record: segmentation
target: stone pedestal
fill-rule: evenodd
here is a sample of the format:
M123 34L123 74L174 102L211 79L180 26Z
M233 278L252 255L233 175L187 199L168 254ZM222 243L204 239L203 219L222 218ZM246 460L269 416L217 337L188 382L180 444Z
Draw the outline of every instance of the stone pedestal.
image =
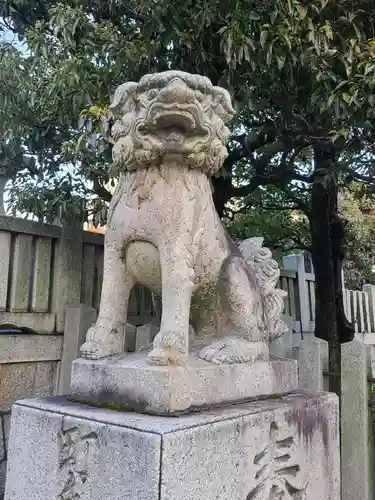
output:
M325 393L309 393L305 392L208 411L201 412L176 418L144 415L98 408L72 403L63 397L21 401L13 407L5 500L214 500L340 500L339 463L338 405L336 396Z
M297 361L275 358L268 361L260 361L249 363L215 365L199 358L197 352L192 352L187 365L183 367L169 366L150 366L147 362L145 353L119 355L100 360L77 359L72 363L71 394L73 399L78 402L101 404L116 404L143 413L165 415L185 413L194 410L211 408L267 395L286 393L297 388L298 382Z

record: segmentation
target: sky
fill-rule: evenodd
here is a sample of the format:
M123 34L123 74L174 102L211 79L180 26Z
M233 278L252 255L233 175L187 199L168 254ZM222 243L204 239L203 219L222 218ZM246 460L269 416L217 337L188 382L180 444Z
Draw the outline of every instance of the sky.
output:
M2 22L3 19L0 16L0 40L6 42L10 43L14 46L20 51L26 53L27 49L27 46L25 42L20 42L17 37L10 30L5 27L4 26Z

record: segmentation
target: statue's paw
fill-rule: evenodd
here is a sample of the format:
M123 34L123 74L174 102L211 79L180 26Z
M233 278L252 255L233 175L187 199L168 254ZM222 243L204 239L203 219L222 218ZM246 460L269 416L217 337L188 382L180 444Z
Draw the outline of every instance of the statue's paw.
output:
M147 362L151 365L161 366L165 366L170 364L168 356L167 349L161 348L153 348L148 354L147 358Z
M103 344L98 342L92 341L86 341L82 346L80 350L82 359L83 358L94 360L105 358L114 354L118 353L118 349L117 351L112 344Z
M225 348L225 343L221 342L214 342L216 343L203 347L199 352L199 357L202 359L206 360L206 361L214 363L213 359Z
M245 363L268 359L268 348L265 342L249 342L243 339L230 339L226 341L220 341L205 347L200 350L199 355L200 358L214 364L232 364Z
M120 353L122 350L122 336L117 328L110 328L109 326L102 324L97 324L89 328L86 338L86 342L81 347L80 351L83 358L96 360Z
M173 331L161 331L155 336L154 341L154 346L161 347L177 348L180 346L181 342L181 334L178 333Z
M187 361L187 356L183 355L173 348L169 347L156 347L150 351L147 358L147 362L151 365L161 366L174 365L185 365Z
M169 365L181 365L185 364L187 360L188 350L183 337L179 333L172 331L160 331L155 337L153 345L155 346L148 355L147 360L149 364L162 366Z

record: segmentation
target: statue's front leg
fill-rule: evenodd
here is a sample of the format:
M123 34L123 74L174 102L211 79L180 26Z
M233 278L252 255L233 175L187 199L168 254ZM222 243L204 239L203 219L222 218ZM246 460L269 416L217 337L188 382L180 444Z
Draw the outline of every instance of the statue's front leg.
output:
M161 266L162 274L162 313L160 331L155 337L152 351L148 354L148 363L155 365L179 365L184 364L187 360L189 348L189 323L191 296L193 289L193 269L189 266L184 258L184 252L177 244L174 251L169 248L160 251Z
M81 357L89 359L100 359L123 351L127 313L128 302L130 294L134 284L134 280L128 271L126 264L116 241L111 238L111 233L106 236L104 258L103 280L99 313L96 323L87 331L86 341L81 348Z

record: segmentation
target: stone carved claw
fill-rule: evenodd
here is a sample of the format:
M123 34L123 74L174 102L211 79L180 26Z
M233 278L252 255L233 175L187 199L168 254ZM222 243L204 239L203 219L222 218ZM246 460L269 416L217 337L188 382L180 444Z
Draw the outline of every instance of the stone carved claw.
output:
M269 250L262 247L263 238L250 238L237 247L225 231L214 207L209 178L221 168L226 157L229 132L226 124L234 115L229 92L214 85L205 77L176 71L145 75L138 83L128 82L117 88L111 107L116 119L112 128L114 164L120 174L120 179L109 210L105 246L103 289L97 324L90 329L81 351L83 357L94 359L121 352L123 341L116 325L126 325L127 305L131 289L136 282L147 287L163 299L160 329L148 358L148 363L158 365L180 365L187 361L190 343L189 324L193 327L198 338L222 337L200 351L200 357L212 363L241 363L267 358L268 342L283 333L286 328L280 318L283 308L283 292L275 288L279 275L279 269Z

